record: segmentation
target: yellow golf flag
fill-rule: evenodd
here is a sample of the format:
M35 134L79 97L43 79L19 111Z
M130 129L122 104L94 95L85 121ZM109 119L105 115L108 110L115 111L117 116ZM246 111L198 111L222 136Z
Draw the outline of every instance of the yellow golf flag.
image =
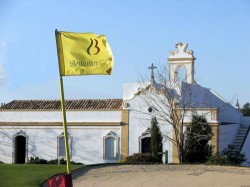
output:
M56 39L58 55L59 62L60 76L87 75L95 75L100 74L105 75L109 75L112 73L113 63L113 57L111 49L104 35L97 35L93 33L82 33L64 32L60 32L56 30L55 35L56 33Z

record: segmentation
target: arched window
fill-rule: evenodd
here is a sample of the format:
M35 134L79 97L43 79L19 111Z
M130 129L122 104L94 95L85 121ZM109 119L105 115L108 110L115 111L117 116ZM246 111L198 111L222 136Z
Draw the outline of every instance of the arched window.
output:
M119 151L119 138L116 133L115 133L111 131L105 136L104 135L103 142L104 148L104 152L103 156L105 160L116 160L118 159Z
M183 65L181 65L177 67L175 73L175 79L176 81L185 82L187 81L187 74L186 67Z
M61 133L57 138L57 150L58 164L59 162L62 158L65 159L66 159L65 143L64 137L64 133ZM72 155L72 143L73 137L68 134L68 141L69 147L70 159Z
M28 137L25 132L21 131L20 131L14 135L13 138L13 163L22 164L23 164L28 161Z

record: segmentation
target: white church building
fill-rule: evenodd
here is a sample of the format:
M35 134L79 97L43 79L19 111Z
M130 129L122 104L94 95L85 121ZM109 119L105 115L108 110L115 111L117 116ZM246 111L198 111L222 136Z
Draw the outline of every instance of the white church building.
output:
M152 92L161 98L163 87L154 80L153 65L151 66L152 73L150 81L145 83L132 83L124 84L123 89L123 98L119 99L92 99L66 100L66 108L70 153L72 161L79 162L86 164L107 163L111 163L118 162L126 156L141 152L147 152L149 146L147 142L150 138L150 121L154 113L161 104L152 102L145 102L145 95ZM15 100L0 107L0 161L6 163L26 163L30 157L37 157L48 160L65 158L64 138L63 131L61 105L60 100ZM177 97L176 101L183 96L183 90L188 90L188 102L193 104L186 111L184 121L185 126L190 124L193 112L200 114L206 114L207 121L211 125L213 133L211 143L213 146L213 152L221 152L229 145L233 145L242 153L246 155L247 161L242 165L250 165L250 135L249 131L250 119L243 116L239 109L233 106L226 101L213 90L197 84L194 79L194 68L195 58L192 51L187 49L188 44L182 43L178 43L175 50L170 52L168 60L169 78L168 82L175 81L180 82L178 77L181 72L184 73L184 77L180 85L181 86L179 91L172 88ZM173 127L159 117L157 119L163 135L163 152L167 152L167 157L168 163L178 163L177 148L167 137L173 136Z

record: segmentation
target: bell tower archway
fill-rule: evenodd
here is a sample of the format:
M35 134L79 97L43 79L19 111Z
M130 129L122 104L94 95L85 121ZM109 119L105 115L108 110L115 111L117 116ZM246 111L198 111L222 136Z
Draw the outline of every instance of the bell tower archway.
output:
M177 44L176 45L176 51L171 51L168 59L169 63L169 81L177 81L186 82L192 84L194 84L194 62L195 58L193 55L193 51L191 50L187 50L188 44L184 43L179 43Z

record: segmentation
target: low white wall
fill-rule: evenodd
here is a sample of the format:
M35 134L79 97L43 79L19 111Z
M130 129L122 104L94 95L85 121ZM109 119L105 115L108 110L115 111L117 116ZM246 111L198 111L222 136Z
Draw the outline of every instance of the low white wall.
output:
M6 126L4 127L0 127L0 161L7 163L13 163L12 159L14 150L13 135L14 135L21 130L28 136L28 157L37 157L42 158L48 160L57 158L57 138L63 131L63 127L48 127L34 126L30 127L24 126ZM72 146L72 156L71 160L76 162L80 162L86 164L91 164L111 162L117 162L110 160L103 160L103 137L107 135L111 131L115 132L121 138L121 130L119 126L115 127L114 126L96 127L74 127L70 126L68 129L69 134L73 137ZM119 151L119 160L120 158L120 149Z
M217 118L216 111L215 109L208 109L204 108L205 109L199 108L195 110L195 114L202 116L204 116L206 118L207 122L212 123L218 123ZM194 113L191 109L190 111L187 111L184 118L184 122L187 123L191 123L192 121L192 117ZM212 114L211 111L211 110L212 110Z

